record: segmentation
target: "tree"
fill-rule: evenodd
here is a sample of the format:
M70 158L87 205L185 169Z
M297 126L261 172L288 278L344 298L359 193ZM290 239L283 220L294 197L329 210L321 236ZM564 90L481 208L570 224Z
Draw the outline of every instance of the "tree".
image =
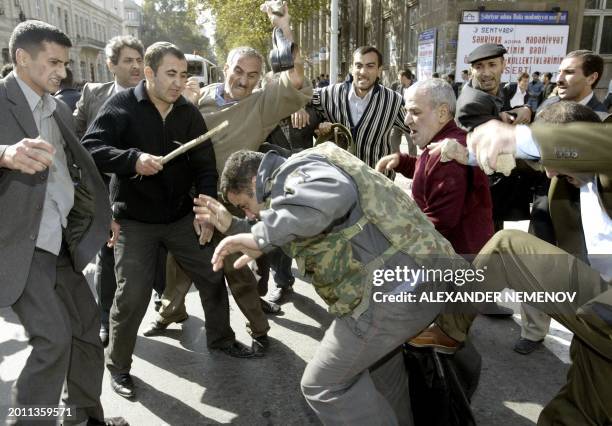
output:
M199 0L198 3L201 7L210 9L215 19L215 51L221 63L226 56L228 51L235 47L245 45L253 47L265 55L270 49L272 45L271 32L271 25L266 15L259 10L263 0ZM303 22L328 4L326 0L293 0L288 3L293 23Z
M143 22L142 41L144 45L148 46L157 41L168 41L177 45L183 52L188 53L196 52L206 58L214 61L214 55L208 38L202 34L198 21L198 5L196 0L143 0Z

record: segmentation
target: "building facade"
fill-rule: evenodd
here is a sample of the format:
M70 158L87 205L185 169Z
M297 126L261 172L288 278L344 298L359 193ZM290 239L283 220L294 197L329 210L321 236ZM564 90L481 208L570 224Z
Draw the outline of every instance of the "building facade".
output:
M419 35L428 30L435 30L435 55L432 66L440 75L468 68L461 58L457 62L457 50L459 27L465 11L556 12L567 12L567 22L569 29L567 40L567 51L578 49L590 49L604 57L605 65L604 74L595 93L603 100L612 73L612 0L564 0L550 1L528 0L339 0L339 59L338 68L342 78L349 72L352 52L360 45L374 45L380 49L384 56L383 83L388 84L396 80L399 70L406 68L416 71L417 65ZM303 23L297 25L297 39L309 60L307 71L310 78L329 73L329 58L327 54L329 44L329 0L327 9Z
M141 38L141 29L143 22L142 11L142 7L137 4L131 0L122 0L123 34L126 35L131 35L139 39Z
M104 48L108 39L123 33L122 4L117 0L0 0L0 46L2 50L2 64L10 63L10 56L8 46L9 37L14 28L19 22L29 19L35 19L47 22L60 28L70 37L74 47L70 50L70 61L75 81L103 82L110 81L112 77L105 64Z

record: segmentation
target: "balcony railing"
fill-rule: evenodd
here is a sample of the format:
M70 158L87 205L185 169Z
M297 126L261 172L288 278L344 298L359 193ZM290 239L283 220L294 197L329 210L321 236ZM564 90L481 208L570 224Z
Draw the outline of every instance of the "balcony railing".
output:
M106 44L102 41L97 40L91 37L85 37L77 35L76 42L77 40L77 45L81 47L88 47L98 49L104 49L105 45Z

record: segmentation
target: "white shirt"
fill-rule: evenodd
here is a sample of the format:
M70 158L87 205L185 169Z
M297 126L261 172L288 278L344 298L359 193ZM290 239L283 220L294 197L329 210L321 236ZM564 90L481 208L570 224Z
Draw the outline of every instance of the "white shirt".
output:
M594 95L594 93L592 92L580 101L578 103L586 106L590 100L591 100Z
M512 108L525 105L525 97L527 93L527 91L521 91L520 87L517 84L517 89L514 95L510 101L510 105Z
M126 88L122 86L116 81L115 82L114 91L115 93L119 93L125 90L126 90Z
M604 280L608 281L612 279L612 220L608 215L599 195L595 178L580 188L580 196L581 218L588 257L592 267L599 272ZM516 129L517 153L516 158L529 159L540 158L541 154L530 130L527 126L518 125ZM587 103L593 95L592 93L579 103Z
M356 94L353 83L351 86L348 97L349 107L352 123L355 127L358 124L366 109L370 101L373 90L373 86L369 91L362 99Z
M608 281L612 280L612 221L602 203L598 191L596 180L594 177L593 179L580 187L580 199L581 217L585 240L589 261L592 267L598 271L604 280Z
M16 80L24 95L32 113L38 132L38 136L42 139L53 145L56 151L53 157L53 162L49 169L46 186L45 198L43 204L35 207L43 210L37 236L36 247L56 255L60 252L62 240L62 228L67 227L67 217L74 204L74 185L68 169L67 159L65 151L65 142L53 115L56 108L56 100L47 93L41 97L15 73Z

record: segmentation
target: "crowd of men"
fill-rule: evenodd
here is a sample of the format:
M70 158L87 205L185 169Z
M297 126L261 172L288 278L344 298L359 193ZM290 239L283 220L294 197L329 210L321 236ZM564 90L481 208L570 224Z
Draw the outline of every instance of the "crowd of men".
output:
M605 108L593 92L603 73L603 58L585 49L569 53L560 65L555 88L549 74L520 75L515 84L501 85L506 51L502 45L482 44L467 56L470 67L459 84L447 77L416 81L410 70L401 71L393 89L380 84L383 59L374 46L359 47L353 54L350 76L333 85L324 74L312 85L304 76L304 63L295 45L290 69L265 78L263 55L248 46L231 49L224 66L224 82L202 87L188 76L185 55L173 43L159 41L146 48L132 36L110 39L105 51L114 82L86 84L80 94L70 90L69 39L60 29L39 21L27 21L16 26L9 42L13 68L0 82L0 129L0 221L0 306L11 306L28 334L32 352L13 388L12 406L74 405L77 413L63 424L127 424L124 418L105 418L100 399L104 365L110 373L112 391L128 399L137 395L130 371L139 328L155 289L158 313L143 335L162 334L171 323L186 321L185 296L192 284L197 288L204 311L207 347L235 358L262 357L271 349L267 314L275 314L292 291L294 258L335 317L303 375L300 390L323 424L414 424L407 399L409 382L401 350L404 343L452 354L463 344L476 313L509 314L497 305L471 306L457 312L437 303L385 303L372 300L374 271L401 268L451 270L488 268L487 287L534 291L575 291L573 303L522 305L522 332L514 350L527 355L542 343L552 316L574 333L568 382L542 412L538 425L612 424L612 289L611 130ZM417 278L386 282L375 290L389 296L428 290L459 291L453 283ZM230 325L228 288L247 321L251 345L238 342ZM328 136L337 124L348 130L352 153L330 142L313 147L314 136ZM263 9L288 42L293 42L287 5L281 14ZM170 161L165 157L181 145L220 127L209 139ZM530 219L530 234L503 230L504 220ZM81 271L95 257L95 300ZM495 173L503 155L520 159L512 173ZM410 195L393 183L395 171L413 180ZM274 271L275 288L267 293L269 269ZM408 153L399 152L403 136L409 141Z

